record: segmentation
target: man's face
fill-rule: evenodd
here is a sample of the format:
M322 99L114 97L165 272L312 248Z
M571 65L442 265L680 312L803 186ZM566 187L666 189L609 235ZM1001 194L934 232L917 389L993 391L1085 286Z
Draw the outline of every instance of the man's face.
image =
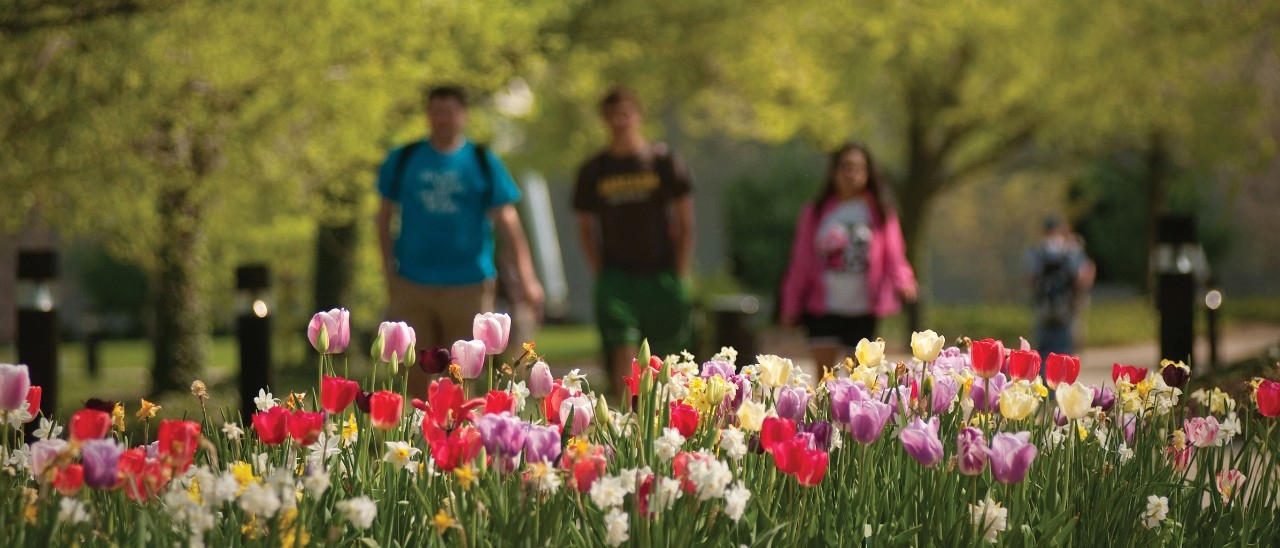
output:
M606 127L613 136L623 136L639 130L643 119L639 108L629 101L623 100L607 108L604 112L603 116Z
M449 97L431 99L427 105L427 113L428 121L432 135L436 137L452 138L462 133L467 121L467 110L457 99Z

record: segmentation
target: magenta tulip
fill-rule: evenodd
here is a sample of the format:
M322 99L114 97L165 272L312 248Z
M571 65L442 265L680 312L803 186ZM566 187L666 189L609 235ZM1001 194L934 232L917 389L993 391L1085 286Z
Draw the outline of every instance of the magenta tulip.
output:
M377 342L375 342L375 358L389 363L397 359L401 365L410 366L416 362L416 337L414 329L404 322L382 322L379 328Z
M957 445L956 462L957 468L962 474L974 476L982 473L985 468L988 457L985 437L982 431L973 427L963 427L957 437Z
M322 354L338 354L344 352L348 347L350 340L349 312L344 309L333 309L327 312L317 312L312 318L307 330L307 335L310 342L315 349ZM320 337L323 331L324 336Z

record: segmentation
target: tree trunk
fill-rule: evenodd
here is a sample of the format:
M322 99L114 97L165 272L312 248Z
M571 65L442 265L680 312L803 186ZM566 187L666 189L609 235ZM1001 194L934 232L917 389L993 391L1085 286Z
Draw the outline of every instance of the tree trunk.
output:
M209 318L200 277L206 267L205 238L202 228L203 207L193 197L190 185L166 190L159 199L159 212L163 238L158 249L156 274L154 359L151 390L152 395L167 391L185 389L201 374L208 359L211 343Z
M1146 205L1147 225L1147 241L1146 256L1148 260L1148 273L1145 290L1150 294L1155 287L1155 266L1152 260L1157 245L1159 223L1161 217L1168 213L1167 202L1169 166L1169 155L1163 134L1157 130L1153 130L1150 135L1147 149L1144 156L1146 171L1144 184L1146 188L1148 201Z
M356 267L356 250L359 234L359 227L356 222L349 221L341 224L326 224L322 221L317 227L313 303L316 311L320 311L351 306L350 300Z

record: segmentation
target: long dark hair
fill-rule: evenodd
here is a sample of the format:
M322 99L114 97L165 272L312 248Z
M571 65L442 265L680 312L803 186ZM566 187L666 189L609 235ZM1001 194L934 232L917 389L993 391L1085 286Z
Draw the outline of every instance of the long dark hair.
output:
M821 208L824 203L835 195L835 181L841 158L850 151L860 151L866 160L867 176L866 191L871 195L871 202L880 223L884 222L888 213L892 211L891 207L887 199L878 170L871 154L865 145L855 142L847 142L831 153L824 185L814 206Z

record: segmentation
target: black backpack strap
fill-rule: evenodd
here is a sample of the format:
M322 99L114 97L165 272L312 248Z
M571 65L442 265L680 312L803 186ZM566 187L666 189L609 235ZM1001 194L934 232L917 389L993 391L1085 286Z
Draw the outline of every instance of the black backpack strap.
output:
M482 203L487 204L491 201L494 190L493 169L489 161L487 151L487 145L476 143L474 146L474 152L476 160L479 165L485 184L486 184Z
M398 202L400 199L400 193L403 185L402 182L404 172L410 159L422 141L415 141L405 146L402 150L397 160L391 183L390 195Z

